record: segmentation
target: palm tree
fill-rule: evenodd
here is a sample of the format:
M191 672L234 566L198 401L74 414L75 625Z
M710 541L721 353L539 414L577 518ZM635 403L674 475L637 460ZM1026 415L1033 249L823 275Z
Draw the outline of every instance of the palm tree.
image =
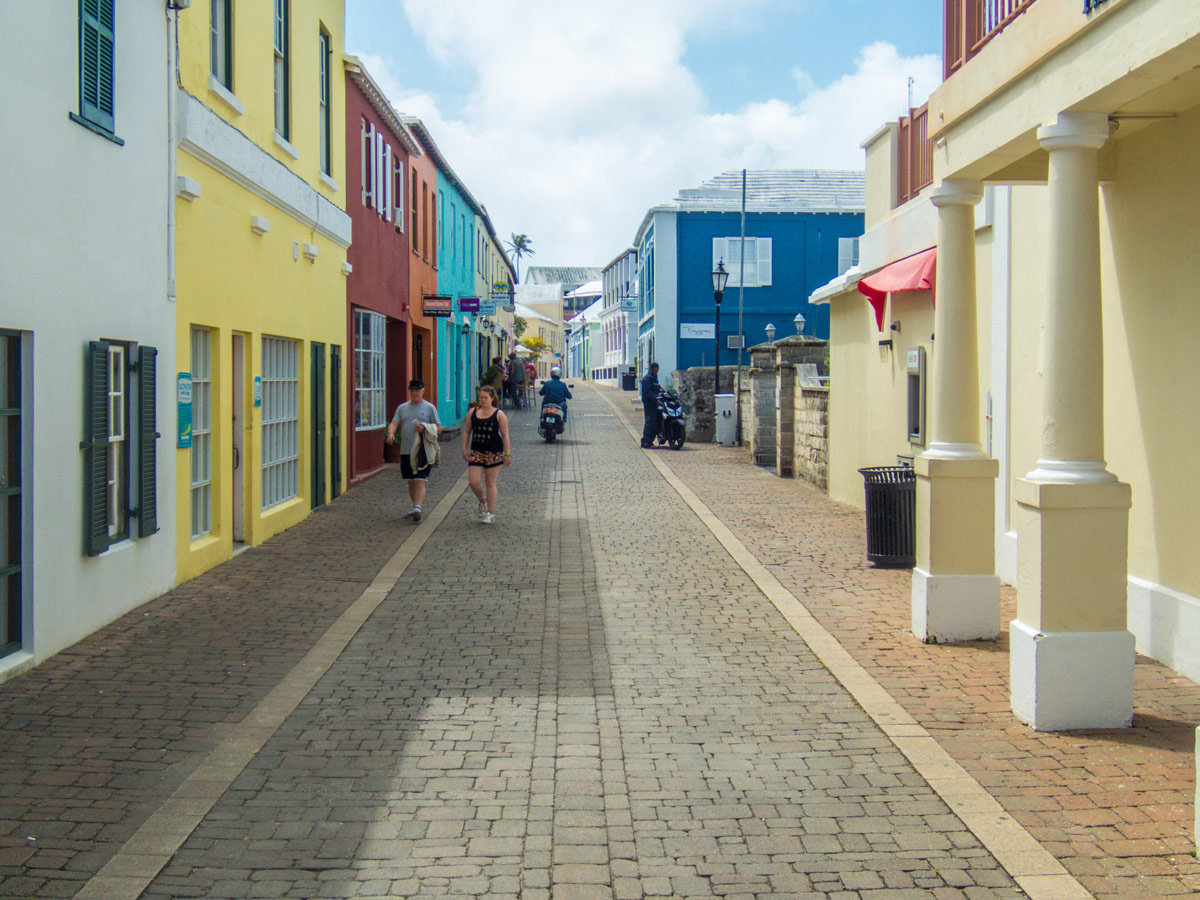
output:
M531 239L524 233L519 234L513 233L510 240L506 242L508 248L515 265L516 271L516 280L520 282L520 276L519 269L521 257L525 255L532 255L536 252L531 248Z

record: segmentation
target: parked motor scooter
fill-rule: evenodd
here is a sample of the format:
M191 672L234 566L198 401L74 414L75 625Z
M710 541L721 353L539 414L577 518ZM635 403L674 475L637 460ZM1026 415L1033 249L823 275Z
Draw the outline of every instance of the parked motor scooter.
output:
M684 422L685 412L683 404L676 392L672 390L661 390L657 397L656 402L659 414L659 422L658 443L667 445L674 450L680 450L686 441L686 430Z

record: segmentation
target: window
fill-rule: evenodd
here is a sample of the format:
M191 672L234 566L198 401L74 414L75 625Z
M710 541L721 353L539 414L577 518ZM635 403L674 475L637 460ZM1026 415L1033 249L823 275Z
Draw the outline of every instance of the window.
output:
M89 556L101 554L112 544L129 536L131 520L136 513L139 538L157 532L156 501L156 356L156 348L115 341L91 341L87 346L85 373L85 439L82 445L86 451L85 550Z
M23 590L22 583L23 561L23 439L21 335L16 332L0 330L0 658L21 649L23 634L22 622Z
M362 202L364 206L374 207L375 180L374 129L373 124L362 118L360 133L360 149L362 180Z
M299 341L264 336L262 358L262 508L266 509L298 495L299 399Z
M389 219L393 221L397 230L403 233L405 216L404 201L405 175L403 162L398 155L393 155L394 171L392 175L394 187L394 193L392 199L392 209Z
M71 118L111 137L115 126L114 111L115 73L115 0L79 0L79 78L80 107L78 115L71 114Z
M210 21L210 70L212 75L223 87L232 92L232 0L211 0Z
M290 139L290 81L289 0L274 0L274 27L273 31L274 57L274 129L285 140Z
M745 287L771 286L772 281L771 261L772 253L772 240L768 238L745 238ZM726 288L738 287L741 270L740 237L713 238L713 269L721 260L730 274Z
M838 275L843 274L851 268L859 264L859 238L855 237L838 238Z
M384 427L387 423L386 400L386 318L380 314L363 310L354 310L355 396L355 428L362 430Z
M191 537L195 539L212 532L212 432L211 373L211 331L206 328L191 328L192 418L191 477Z
M412 183L411 190L411 224L412 246L413 251L419 253L418 226L418 178L416 170L413 168L411 178Z
M332 173L332 149L331 145L332 133L331 104L331 37L325 30L321 29L319 33L319 73L320 89L319 112L321 171L327 175Z

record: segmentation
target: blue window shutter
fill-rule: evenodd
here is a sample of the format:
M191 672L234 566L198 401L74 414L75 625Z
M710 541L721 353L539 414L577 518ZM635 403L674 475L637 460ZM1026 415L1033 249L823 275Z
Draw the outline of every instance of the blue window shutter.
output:
M137 365L139 378L138 401L138 450L137 473L138 509L137 514L139 538L147 537L157 532L156 485L157 472L156 457L157 446L156 411L157 350L153 347L139 345L137 353Z
M115 0L80 0L79 14L80 32L79 36L80 112L81 117L111 132L114 128L115 62Z
M105 551L109 546L108 523L108 442L109 344L103 341L93 341L88 343L85 361L84 422L85 480L84 515L85 551L88 556L95 556Z

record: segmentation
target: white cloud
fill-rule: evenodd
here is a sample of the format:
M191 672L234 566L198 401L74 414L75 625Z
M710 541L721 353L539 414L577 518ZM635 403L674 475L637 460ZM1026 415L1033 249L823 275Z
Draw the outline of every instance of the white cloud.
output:
M445 64L469 67L475 87L458 118L446 117L434 96L402 81L393 61L364 54L363 62L399 110L422 117L456 172L487 207L499 233L529 233L536 251L535 265L603 265L628 246L647 208L721 171L736 168L862 168L860 141L885 121L905 112L908 76L915 78L914 95L920 103L940 80L940 61L934 56L903 58L890 43L864 46L848 75L821 87L798 68L792 72L799 99L755 102L734 113L711 114L701 87L682 62L689 35L717 26L770 0L617 0L588 4L530 0L519 6L474 0L402 0L410 22L433 56Z

